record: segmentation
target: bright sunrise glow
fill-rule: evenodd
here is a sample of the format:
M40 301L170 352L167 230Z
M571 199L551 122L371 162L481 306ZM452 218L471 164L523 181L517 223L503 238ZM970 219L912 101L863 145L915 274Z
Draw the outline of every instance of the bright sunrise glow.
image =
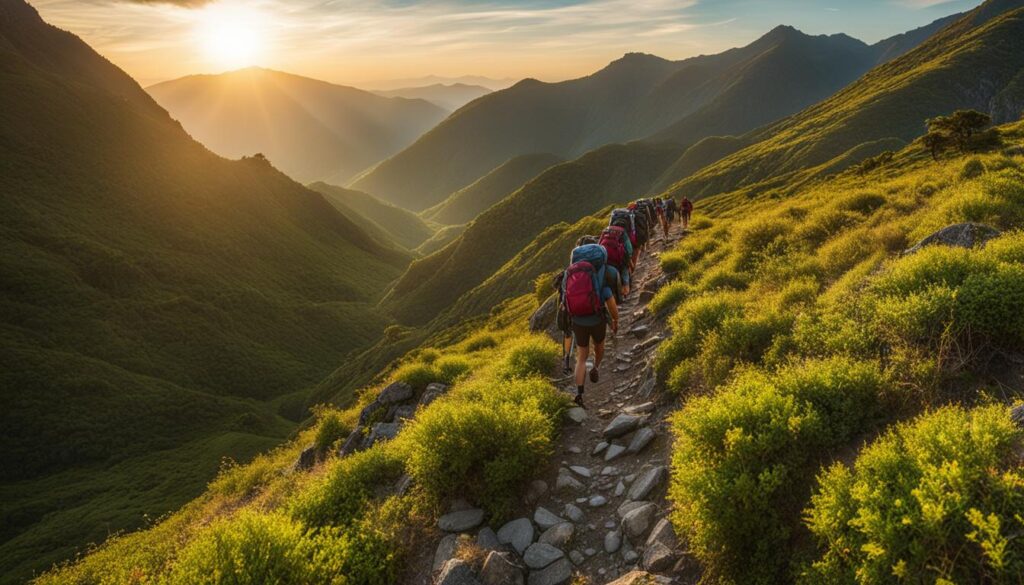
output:
M217 2L196 11L196 36L206 59L213 65L226 69L236 69L260 64L267 51L268 35L267 19L261 12L238 3Z

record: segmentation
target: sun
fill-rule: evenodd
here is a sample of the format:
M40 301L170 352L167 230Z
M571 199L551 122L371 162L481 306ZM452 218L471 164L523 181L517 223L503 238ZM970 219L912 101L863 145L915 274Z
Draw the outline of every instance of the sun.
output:
M266 54L268 40L267 35L267 18L258 10L238 3L224 2L215 2L197 11L196 34L199 45L206 59L212 64L225 69L235 69L258 65Z

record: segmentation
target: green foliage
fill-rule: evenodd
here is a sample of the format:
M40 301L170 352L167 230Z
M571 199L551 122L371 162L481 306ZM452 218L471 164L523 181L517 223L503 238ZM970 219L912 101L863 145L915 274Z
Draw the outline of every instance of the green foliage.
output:
M893 582L966 583L981 581L996 584L1018 583L1024 568L1024 541L1015 537L1024 527L1024 477L1016 460L1022 433L1010 420L1005 407L995 406L969 410L950 406L898 426L860 453L852 470L838 463L823 474L806 516L808 525L822 546L822 557L804 572L804 583L858 583L867 585Z
M306 525L316 527L353 525L366 510L366 504L371 500L376 486L394 481L402 473L403 463L399 454L383 445L376 446L340 460L331 461L325 472L295 496L288 505L292 516Z
M318 454L325 454L340 440L348 435L351 430L342 420L341 414L335 409L324 406L322 406L314 411L317 419L317 425L316 434L314 440L314 446Z
M712 396L692 399L672 420L676 438L669 496L675 507L671 517L677 531L687 537L692 550L715 580L725 583L775 583L784 578L788 556L795 537L793 526L810 485L810 472L826 452L839 446L871 422L884 381L875 365L841 360L812 361L783 369L773 375L749 371Z
M508 343L504 350L504 356L497 365L497 374L501 379L509 380L549 374L560 352L558 346L546 336L535 335L521 337Z
M983 162L977 158L970 158L964 165L960 173L960 178L966 180L974 179L980 177L986 172L986 168Z
M930 135L939 135L945 137L947 142L955 146L962 152L967 152L972 136L991 124L992 119L989 114L971 110L958 110L949 116L940 116L926 121Z

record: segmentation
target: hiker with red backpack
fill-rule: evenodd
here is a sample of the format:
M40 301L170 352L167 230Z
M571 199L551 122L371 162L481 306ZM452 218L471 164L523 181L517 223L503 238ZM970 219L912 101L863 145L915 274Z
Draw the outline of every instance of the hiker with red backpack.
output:
M618 269L608 265L608 251L599 244L585 244L573 249L570 265L562 275L561 296L565 311L571 323L571 327L577 350L575 373L575 382L577 389L575 400L578 405L583 406L583 398L587 369L587 361L592 343L594 354L594 364L589 373L590 380L595 383L599 382L599 370L604 354L604 342L609 324L614 334L618 328L618 311L616 300L619 278Z
M683 196L680 203L680 208L681 222L684 229L688 229L688 227L694 207L693 203L685 196Z
M617 270L621 280L621 296L628 296L630 289L630 275L633 265L634 254L631 240L625 227L610 224L602 233L598 242L607 252L607 264ZM622 297L616 297L618 302L622 301Z

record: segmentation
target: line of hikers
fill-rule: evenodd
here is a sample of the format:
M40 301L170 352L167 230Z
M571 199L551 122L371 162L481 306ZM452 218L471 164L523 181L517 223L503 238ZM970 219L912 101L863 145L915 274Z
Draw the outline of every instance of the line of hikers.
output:
M631 276L635 271L638 258L654 235L657 227L661 229L667 244L670 226L677 218L683 228L687 230L694 204L684 196L680 201L670 198L637 199L626 207L612 211L608 227L598 236L582 236L572 251L568 268L556 276L554 285L559 294L558 326L564 335L564 373L575 372L576 403L582 407L591 341L593 345L594 360L588 377L595 383L599 382L599 368L604 358L604 343L608 327L614 335L618 330L619 315L618 306L631 291ZM575 369L570 365L574 346L576 350Z

